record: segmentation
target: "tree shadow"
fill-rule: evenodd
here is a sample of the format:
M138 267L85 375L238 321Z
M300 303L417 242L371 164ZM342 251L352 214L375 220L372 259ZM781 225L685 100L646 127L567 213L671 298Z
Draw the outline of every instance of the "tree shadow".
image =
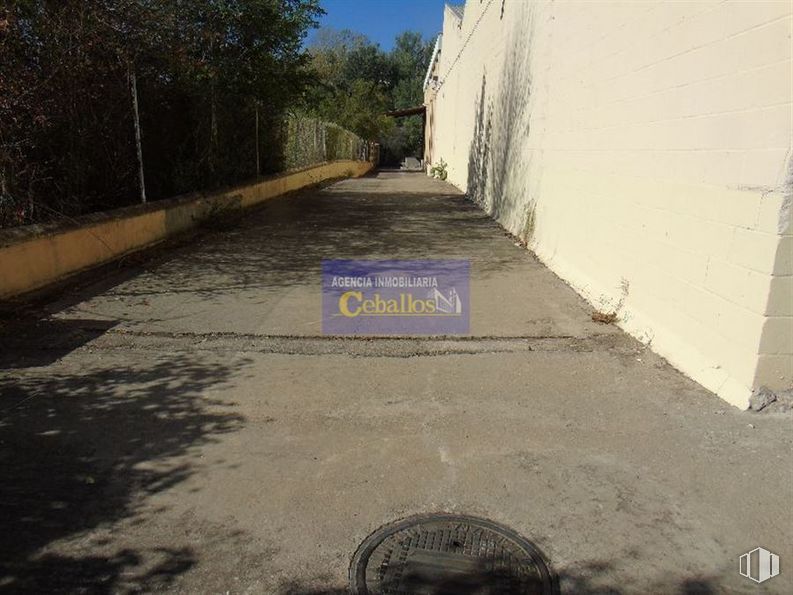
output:
M267 294L301 286L319 286L322 259L404 259L408 260L465 258L487 262L489 275L516 263L512 245L504 242L497 224L462 195L430 192L372 191L367 187L341 186L274 199L246 213L245 218L229 229L203 234L191 245L176 248L170 258L102 294L102 300L126 300L132 303L163 295L191 294L201 298L205 305L221 304L232 293L237 300L244 291L254 300L266 298Z
M526 253L517 254L511 242L503 242L503 230L489 216L448 185L428 179L423 173L402 174L371 174L363 179L278 197L243 212L233 224L200 230L186 238L135 254L79 277L53 292L45 292L28 307L24 299L5 310L6 338L0 340L0 366L45 365L118 325L165 325L195 315L195 309L228 308L230 304L243 303L254 308L288 288L320 286L322 259L469 259L480 276L488 277L526 262ZM188 309L172 306L183 294L191 301ZM392 183L388 176L404 179L406 184ZM75 319L71 327L55 318ZM35 344L45 344L49 354ZM28 346L20 345L25 336Z
M488 93L487 75L483 74L474 117L474 132L469 150L467 188L468 197L508 230L527 242L531 242L534 226L534 199L532 192L531 152L528 148L528 140L531 128L533 81L531 69L532 45L532 12L522 4L516 17L525 20L525 26L515 28L511 41L506 45L508 53L504 60L504 69L495 90Z
M109 530L120 521L146 522L148 516L144 509L147 498L175 487L201 469L200 447L217 440L220 435L241 429L244 419L228 409L229 403L205 396L208 389L222 387L245 362L216 365L183 355L168 355L149 365L93 363L76 370L50 367L43 371L27 370L0 379L0 465L4 472L0 493L0 590L12 592L82 592L103 593L165 586L197 562L191 547L119 547L106 557L67 542L98 528ZM111 536L102 549L114 548Z
M631 593L660 593L680 595L711 595L724 591L716 577L706 576L685 577L671 576L664 580L657 580L647 584L635 584L622 582L618 584L610 584L607 577L615 572L616 564L610 561L591 561L571 567L564 568L559 572L558 577L561 592L588 595L619 595Z
M648 585L626 584L608 584L608 577L616 568L611 562L594 561L574 568L564 568L554 577L551 586L545 586L538 580L521 575L481 567L460 572L445 581L435 581L425 577L405 577L397 584L384 584L375 592L381 594L401 594L420 593L424 595L520 595L552 593L569 593L577 595L619 595L631 593L665 593L679 595L712 595L724 591L715 577L704 576L696 577L671 577L667 580L654 582ZM357 591L337 586L320 587L303 585L297 580L283 586L278 592L284 595L340 595L344 594L363 595L363 591Z
M46 317L31 317L17 320L3 328L0 334L0 368L11 369L46 366L55 362L82 346L86 345L106 332L116 326L117 322L106 320L65 320Z

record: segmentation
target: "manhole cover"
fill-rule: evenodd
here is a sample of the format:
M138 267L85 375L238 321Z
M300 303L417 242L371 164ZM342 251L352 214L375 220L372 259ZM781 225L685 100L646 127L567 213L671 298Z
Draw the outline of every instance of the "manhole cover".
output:
M458 515L435 514L411 517L383 527L368 537L358 549L353 558L350 570L352 592L357 595L472 594L551 594L557 592L555 579L539 550L528 541L513 531L488 520Z

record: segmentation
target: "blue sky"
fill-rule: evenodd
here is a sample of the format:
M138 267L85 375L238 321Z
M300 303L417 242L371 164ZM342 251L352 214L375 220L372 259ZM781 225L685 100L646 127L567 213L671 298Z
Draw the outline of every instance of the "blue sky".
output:
M321 4L327 13L321 20L320 25L340 29L350 29L365 35L386 50L391 50L395 36L406 30L418 31L427 38L432 38L441 32L443 15L444 0L322 0ZM312 31L306 40L310 43L314 32ZM458 0L452 3L463 3Z

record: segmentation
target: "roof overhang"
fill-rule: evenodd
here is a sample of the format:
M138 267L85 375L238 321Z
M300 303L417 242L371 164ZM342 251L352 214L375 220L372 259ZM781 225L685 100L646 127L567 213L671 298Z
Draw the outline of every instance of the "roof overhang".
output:
M398 117L404 117L414 115L424 114L426 111L426 105L417 106L388 112L384 115Z

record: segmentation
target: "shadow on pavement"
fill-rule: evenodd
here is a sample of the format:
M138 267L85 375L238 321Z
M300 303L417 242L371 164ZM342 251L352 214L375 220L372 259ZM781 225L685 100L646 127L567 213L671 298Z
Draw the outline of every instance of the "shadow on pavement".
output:
M286 288L319 284L322 259L442 259L463 258L486 263L487 276L516 265L512 242L504 242L500 226L462 195L444 195L402 192L371 194L350 191L343 186L312 193L305 193L269 201L259 208L250 211L237 227L200 236L192 246L180 248L172 259L107 294L120 298L143 299L164 294L191 294L199 296L211 305L219 297L239 291L279 292Z
M198 448L242 427L243 418L228 411L224 402L205 396L208 388L221 386L244 362L234 365L205 365L193 358L165 355L149 366L119 367L100 362L90 369L64 372L50 368L46 376L29 370L15 377L0 377L0 467L4 471L0 496L0 591L50 592L57 591L104 593L138 589L160 589L197 562L191 547L159 547L131 549L114 544L113 524L123 520L141 523L147 520L143 507L147 498L184 481L200 468ZM101 528L90 544L82 533ZM97 548L111 553L97 556Z
M76 349L89 343L117 325L115 321L101 320L67 320L42 317L18 320L0 330L0 369L11 369L47 366L59 360Z
M621 595L631 593L659 593L679 595L711 595L722 592L714 580L707 577L680 579L675 579L645 587L626 585L607 585L599 577L608 575L608 571L613 566L609 563L589 563L582 573L574 571L563 571L558 575L562 593L568 593L578 595ZM543 595L542 585L515 590L504 588L503 584L480 572L473 574L456 576L453 582L447 582L441 585L423 585L415 591L404 591L398 586L388 587L376 593L400 593L413 592L425 595ZM284 586L279 592L283 595L348 595L352 592L346 588L336 587L322 588L301 586L299 582L294 582Z

